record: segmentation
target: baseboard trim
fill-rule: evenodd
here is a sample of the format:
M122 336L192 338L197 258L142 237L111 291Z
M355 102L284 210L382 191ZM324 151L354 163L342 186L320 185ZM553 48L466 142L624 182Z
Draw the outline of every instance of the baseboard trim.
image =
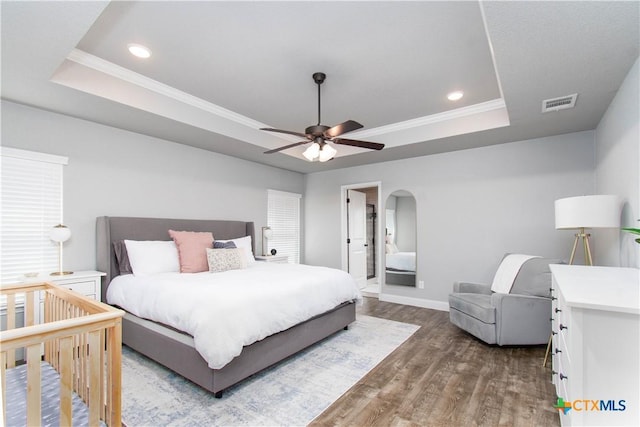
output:
M379 296L379 300L381 301L394 303L407 305L424 308L433 309L441 311L449 311L449 306L447 302L417 298L404 296L381 293Z

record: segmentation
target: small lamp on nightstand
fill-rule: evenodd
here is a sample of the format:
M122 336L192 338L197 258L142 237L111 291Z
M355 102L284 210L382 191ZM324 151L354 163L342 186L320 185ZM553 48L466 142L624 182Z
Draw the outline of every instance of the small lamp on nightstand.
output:
M272 238L273 236L273 232L271 228L267 226L266 227L262 227L262 254L263 256L267 256L269 255L268 250L268 240Z
M71 232L69 228L61 224L57 224L59 225L54 226L50 233L50 239L55 242L59 243L59 269L57 272L53 272L49 275L58 276L71 274L74 272L68 271L63 271L63 242L67 241L71 236Z

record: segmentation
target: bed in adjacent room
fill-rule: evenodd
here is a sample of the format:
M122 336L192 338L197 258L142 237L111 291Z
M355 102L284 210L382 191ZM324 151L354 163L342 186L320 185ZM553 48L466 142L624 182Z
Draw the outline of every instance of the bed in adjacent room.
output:
M302 265L258 262L253 259L254 227L253 222L110 217L100 217L97 222L98 268L107 273L102 300L126 310L123 322L123 343L196 383L220 397L224 389L269 366L346 327L355 320L355 303L361 296L350 275L340 270ZM205 240L207 258L203 261L198 249L198 259L188 264L183 245L174 232L170 238L169 230L178 230L191 239L212 235L216 250ZM169 248L173 242L179 255L178 266Z

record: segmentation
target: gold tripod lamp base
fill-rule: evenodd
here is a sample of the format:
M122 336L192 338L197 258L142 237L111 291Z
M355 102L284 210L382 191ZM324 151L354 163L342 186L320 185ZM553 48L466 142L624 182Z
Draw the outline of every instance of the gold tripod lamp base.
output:
M585 233L585 228L580 228L579 232L575 234L574 242L570 258L569 264L572 265L575 258L576 251L580 238L582 238L583 248L584 249L585 265L593 266L593 261L589 244L590 234Z

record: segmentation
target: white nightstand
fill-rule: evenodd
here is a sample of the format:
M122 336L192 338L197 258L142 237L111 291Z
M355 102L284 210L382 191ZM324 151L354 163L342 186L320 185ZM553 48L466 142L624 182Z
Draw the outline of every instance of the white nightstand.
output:
M256 261L269 262L276 263L280 263L284 264L288 263L288 256L284 255L273 255L268 256L255 256Z
M46 273L41 273L39 276L25 279L23 283L32 283L49 282L68 289L72 290L92 299L99 301L101 300L101 278L107 274L97 271L79 271L71 274L60 276L52 276ZM44 311L44 293L40 291L40 297L35 301L36 307L40 306L35 312L35 324L39 324Z

